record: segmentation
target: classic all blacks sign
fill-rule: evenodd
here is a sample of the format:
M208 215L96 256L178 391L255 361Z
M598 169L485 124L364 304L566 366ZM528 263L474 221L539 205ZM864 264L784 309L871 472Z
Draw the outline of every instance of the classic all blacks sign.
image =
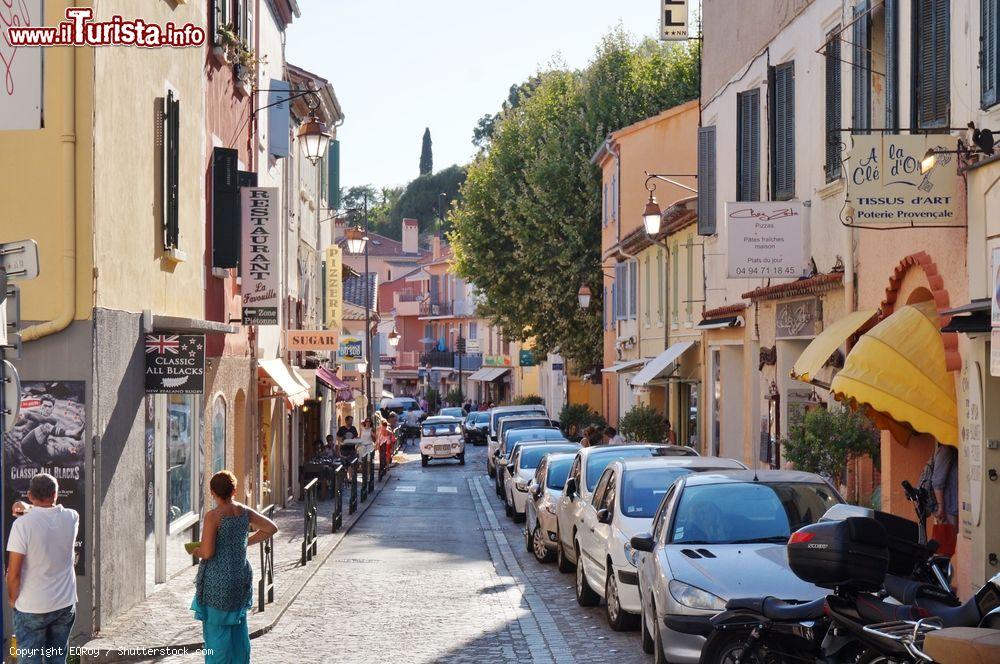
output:
M199 394L204 392L205 355L205 335L189 335L149 334L145 337L145 393L188 393Z

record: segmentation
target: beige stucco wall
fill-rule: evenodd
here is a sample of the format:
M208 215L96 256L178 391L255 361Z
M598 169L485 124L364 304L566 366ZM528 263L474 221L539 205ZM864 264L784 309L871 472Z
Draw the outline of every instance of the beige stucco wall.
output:
M94 171L94 245L97 268L96 294L97 306L130 311L149 309L156 313L203 318L204 306L205 251L204 232L204 189L203 156L205 152L203 73L204 53L200 47L147 49L124 47L104 47L95 52L95 97L99 100L94 115L95 166ZM180 249L187 256L179 263L164 256L162 233L162 148L157 145L159 112L168 89L174 90L180 101L180 160L179 199ZM142 8L146 22L205 25L205 3L177 4L156 2ZM98 20L106 20L114 15L133 16L137 10L134 2L111 0L98 3Z

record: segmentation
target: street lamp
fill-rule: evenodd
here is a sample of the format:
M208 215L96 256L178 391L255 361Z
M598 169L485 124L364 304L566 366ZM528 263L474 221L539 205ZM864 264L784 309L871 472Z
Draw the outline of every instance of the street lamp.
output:
M363 361L356 363L357 368L360 373L365 373L367 370L367 362Z
M649 191L649 199L645 207L643 214L643 222L646 234L653 237L659 233L662 219L662 211L653 193L655 189L655 184Z
M392 347L397 347L400 340L400 336L394 328L387 336L388 343Z
M315 114L315 109L312 109L308 120L299 127L297 134L298 138L302 140L306 156L313 165L326 154L331 136L325 123L318 119Z
M348 252L352 254L359 255L365 252L367 245L367 238L364 231L358 226L345 229L345 235Z
M580 308L584 310L589 308L592 295L591 291L586 284L582 284L577 295Z

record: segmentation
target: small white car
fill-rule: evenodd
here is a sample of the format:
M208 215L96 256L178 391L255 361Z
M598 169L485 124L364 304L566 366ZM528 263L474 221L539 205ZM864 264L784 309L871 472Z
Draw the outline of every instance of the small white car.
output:
M462 420L458 418L435 416L426 419L421 426L420 449L422 466L427 466L430 460L456 458L461 465L465 465L465 442L461 426Z
M529 497L525 511L526 519L525 530L526 548L541 563L549 562L554 558L556 547L556 524L555 509L573 461L575 457L575 453L548 453L542 459L537 468L533 479L529 486Z
M576 597L580 606L595 606L604 597L609 625L616 631L631 629L638 625L641 606L639 591L636 555L630 543L631 537L649 530L654 516L668 491L675 481L684 476L700 471L745 469L743 464L735 460L715 457L660 456L651 458L631 458L612 462L600 477L590 502L583 507L574 545L579 557L576 574Z
M511 455L504 477L504 500L507 514L517 521L524 520L526 507L529 497L529 486L539 463L547 453L574 453L581 448L580 444L563 440L544 442L527 442L519 443Z

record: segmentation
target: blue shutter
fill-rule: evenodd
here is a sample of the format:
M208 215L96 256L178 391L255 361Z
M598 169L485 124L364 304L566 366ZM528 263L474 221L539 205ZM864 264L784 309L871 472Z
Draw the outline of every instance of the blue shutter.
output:
M717 231L716 208L716 126L711 126L698 128L698 155L697 172L698 176L697 219L698 234L704 236L714 235Z
M826 85L825 94L825 165L826 181L830 182L839 178L841 174L841 138L839 130L842 116L841 47L839 30L829 36L825 53L825 81Z
M638 260L633 260L628 263L629 271L629 318L634 320L637 316L637 304L638 264Z
M853 9L852 44L852 124L856 134L868 134L871 127L871 65L869 0L861 0Z
M287 81L271 79L269 83L268 104L276 104L268 108L268 153L276 158L287 157L289 153L289 140L290 106L287 100L290 95L290 85Z
M340 192L340 144L338 139L332 139L329 144L327 159L328 174L327 177L327 199L329 209L339 209L341 203Z
M998 9L1000 9L1000 0L981 0L981 26L980 49L981 89L982 108L987 108L994 105L998 102L998 56L997 52L998 30Z
M897 130L899 125L899 0L884 0L885 46L885 93L886 115L885 124L886 128Z

